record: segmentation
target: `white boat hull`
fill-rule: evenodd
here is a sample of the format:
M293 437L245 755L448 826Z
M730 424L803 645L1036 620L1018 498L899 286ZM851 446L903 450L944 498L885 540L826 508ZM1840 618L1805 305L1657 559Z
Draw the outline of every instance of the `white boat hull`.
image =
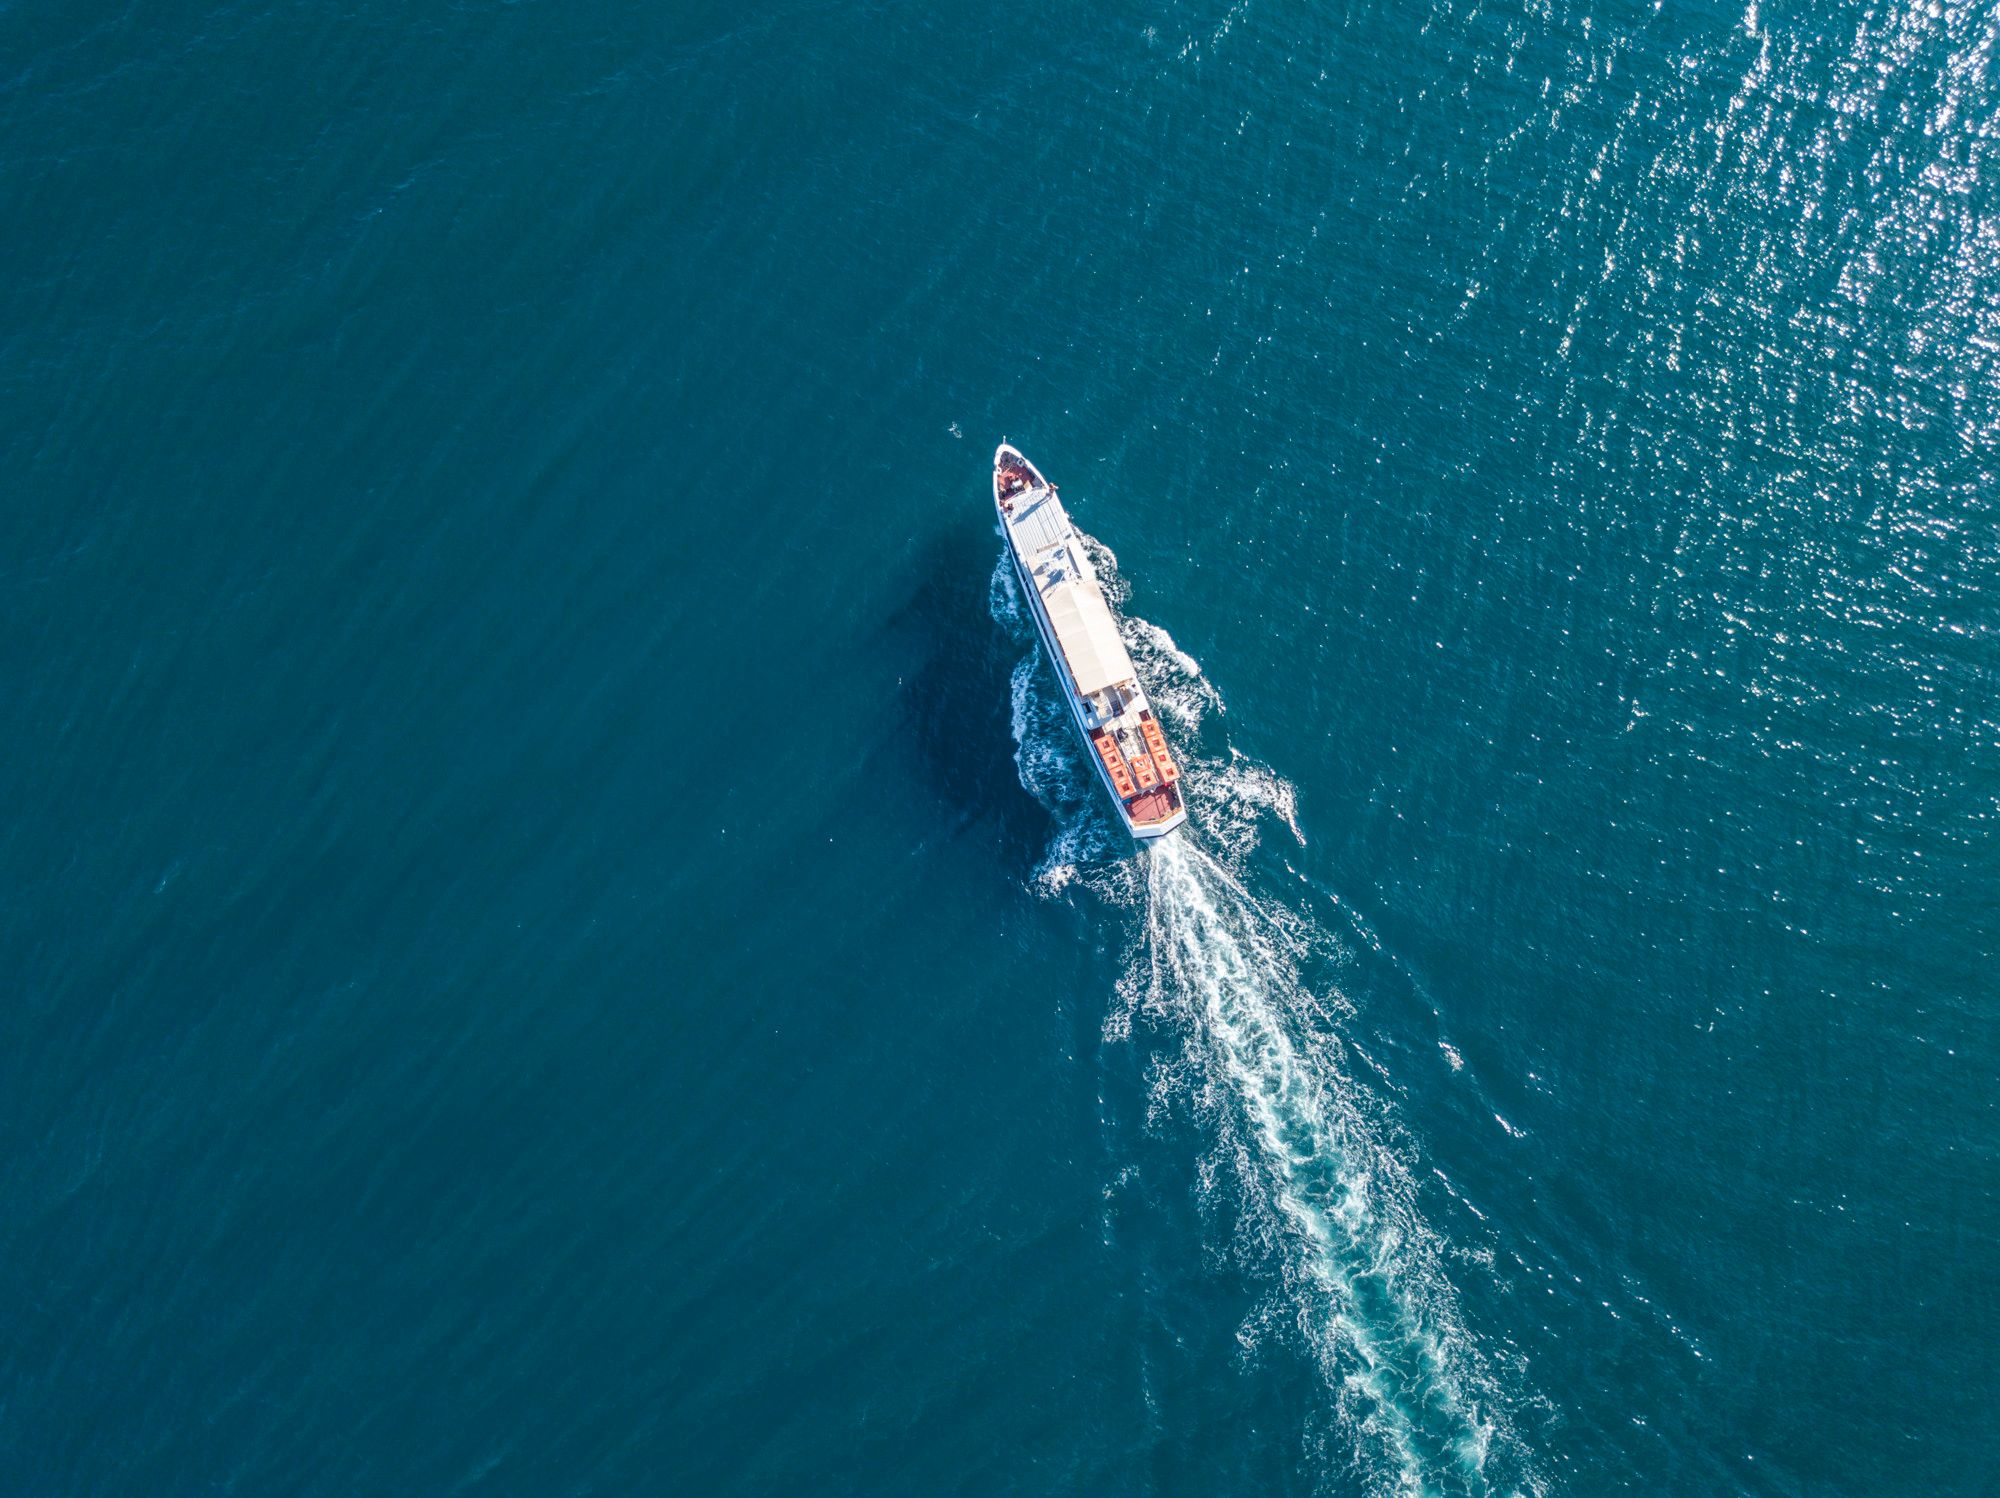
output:
M1014 574L1085 754L1122 824L1135 839L1146 841L1170 835L1188 820L1178 769L1121 642L1104 636L1110 619L1096 576L1054 491L1016 450L1004 444L996 455L995 505ZM1012 482L1031 474L1033 484L1004 494L1002 472L1013 463ZM1062 605L1068 626L1067 637L1050 612L1050 598Z

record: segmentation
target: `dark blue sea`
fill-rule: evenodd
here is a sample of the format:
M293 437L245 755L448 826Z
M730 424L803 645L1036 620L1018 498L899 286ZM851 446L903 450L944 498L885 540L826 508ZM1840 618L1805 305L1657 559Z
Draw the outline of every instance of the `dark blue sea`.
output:
M1182 1495L1978 1495L2000 1485L2000 4L1993 0L1217 0L781 3L10 3L0 36L0 1492L9 1498ZM988 472L1004 436L1063 487L1188 774L1191 827L1138 852L1092 781L1001 558Z

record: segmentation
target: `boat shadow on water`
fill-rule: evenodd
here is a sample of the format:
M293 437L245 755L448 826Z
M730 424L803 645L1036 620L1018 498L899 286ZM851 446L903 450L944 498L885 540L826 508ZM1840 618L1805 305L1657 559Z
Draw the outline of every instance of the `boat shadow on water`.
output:
M989 598L997 544L985 528L956 527L923 545L911 570L908 596L881 625L879 640L899 660L898 731L893 737L913 762L912 789L937 805L939 824L955 837L980 828L991 828L1003 866L1028 872L1048 840L1053 821L1048 811L1022 788L1015 758L1009 681L1024 648L992 615Z

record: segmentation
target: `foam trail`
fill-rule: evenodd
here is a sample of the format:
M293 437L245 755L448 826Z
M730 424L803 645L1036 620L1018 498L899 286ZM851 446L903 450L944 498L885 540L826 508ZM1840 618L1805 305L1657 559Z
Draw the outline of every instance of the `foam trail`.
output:
M1144 949L1148 1003L1183 1018L1197 1067L1218 1074L1239 1106L1253 1149L1244 1152L1249 1184L1262 1188L1277 1216L1301 1328L1313 1344L1357 1435L1388 1467L1379 1475L1395 1493L1491 1493L1483 1468L1496 1428L1464 1369L1464 1335L1451 1313L1428 1230L1414 1218L1407 1174L1375 1135L1363 1107L1311 1023L1317 1005L1300 977L1298 958L1311 936L1298 914L1258 899L1235 874L1191 839L1172 836L1145 852L1147 890Z
M1052 813L1057 826L1033 883L1047 897L1076 885L1116 905L1138 907L1140 931L1122 989L1128 1002L1106 1019L1109 1039L1127 1037L1139 1012L1178 1036L1186 1063L1160 1073L1166 1104L1186 1106L1212 1124L1229 1169L1210 1173L1241 1188L1244 1218L1264 1225L1282 1271L1287 1310L1315 1355L1354 1444L1354 1462L1369 1492L1485 1495L1514 1490L1502 1467L1533 1491L1542 1487L1505 1422L1506 1397L1458 1317L1443 1244L1416 1209L1416 1183L1396 1148L1381 1099L1353 1078L1337 1033L1345 1002L1315 975L1341 944L1306 911L1252 891L1248 870L1262 828L1277 820L1303 845L1291 784L1230 748L1203 753L1225 704L1198 664L1159 628L1129 615L1120 622L1149 694L1175 727L1194 822L1137 855L1106 809L1053 686L1003 553L994 575L991 612L1026 651L1013 674L1013 727L1022 784ZM1127 596L1112 554L1085 539L1114 600Z

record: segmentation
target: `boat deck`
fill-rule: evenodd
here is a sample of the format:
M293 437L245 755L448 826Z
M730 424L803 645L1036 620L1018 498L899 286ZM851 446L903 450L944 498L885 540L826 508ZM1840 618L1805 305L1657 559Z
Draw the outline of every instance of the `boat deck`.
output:
M1096 575L1054 488L1015 451L1005 445L996 456L995 499L1024 583L1036 594L1030 606L1064 682L1071 707L1100 771L1135 836L1156 837L1185 820L1185 804L1177 784L1181 774L1155 718Z

